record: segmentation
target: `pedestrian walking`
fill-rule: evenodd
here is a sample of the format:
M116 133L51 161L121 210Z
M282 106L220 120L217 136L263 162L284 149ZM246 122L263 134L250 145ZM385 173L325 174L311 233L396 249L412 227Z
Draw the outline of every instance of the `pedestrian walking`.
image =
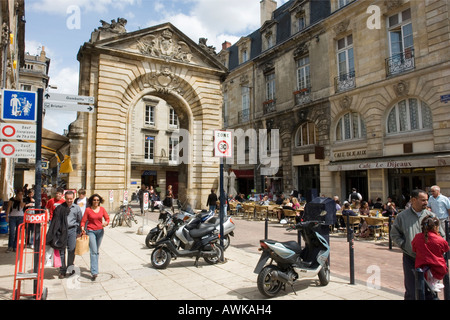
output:
M217 205L218 198L216 194L215 193L215 189L213 188L212 187L211 192L208 197L206 206L209 207L209 211L211 211L215 212Z
M349 194L348 201L350 204L355 201L360 201L362 200L362 196L359 192L358 193L356 188L352 188L352 192Z
M103 204L104 200L99 194L93 194L88 200L88 207L86 210L81 223L82 233L85 234L87 228L87 234L89 237L90 259L90 265L91 279L93 282L97 278L99 271L99 250L104 234L104 227L109 226L110 218L105 208L100 205ZM87 226L85 228L86 222Z
M437 217L440 221L441 228L445 231L445 222L448 218L450 213L450 202L449 198L441 194L439 186L435 185L431 187L431 195L428 202L428 206L431 210Z
M22 191L21 189L16 191L15 197L10 198L6 212L6 222L9 222L9 232L8 247L6 252L16 251L18 233L18 229L19 225L23 223L24 215L24 208L25 206L23 189Z
M144 194L147 193L148 195L148 191L145 184L142 184L141 187L141 189L139 189L138 196L140 207L141 214L143 215L144 213L143 204L144 206Z
M428 210L427 211L428 198L428 194L424 191L420 189L416 189L411 192L411 207L399 213L394 221L390 234L394 244L401 248L403 255L402 259L403 267L405 292L404 297L405 300L415 300L415 263L416 255L413 251L411 242L417 234L422 232L422 220L428 217L435 217L435 214Z
M439 235L440 220L435 217L427 217L422 220L422 232L416 235L412 242L412 250L416 253L415 268L421 268L424 272L425 280L429 283L430 289L439 293L443 286L440 282L448 272L448 268L444 257L444 253L449 251L449 246L446 240Z
M53 214L56 207L65 202L65 200L63 196L64 194L64 189L62 188L57 188L56 191L55 196L49 200L47 201L46 208L49 212L49 221L50 223L53 219Z
M48 237L47 242L52 241L50 245L54 245L61 241L61 246L56 245L56 249L59 249L61 264L59 278L63 279L66 275L68 268L74 265L75 255L76 239L80 232L80 224L82 219L82 215L80 207L74 204L74 192L69 190L65 195L65 202L56 207L53 213L53 219L49 229L50 237Z

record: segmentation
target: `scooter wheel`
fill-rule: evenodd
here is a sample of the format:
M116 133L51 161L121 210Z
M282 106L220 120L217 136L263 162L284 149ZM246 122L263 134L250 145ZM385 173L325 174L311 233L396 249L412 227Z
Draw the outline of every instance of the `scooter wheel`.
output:
M325 264L319 272L318 277L319 277L319 281L321 286L327 286L330 280L330 268L328 262L325 263Z
M273 279L272 274L271 276L272 271L279 271L279 268L273 265L268 265L262 269L258 276L257 281L258 290L259 290L261 294L267 297L271 298L277 295L282 288L284 284L278 280Z
M153 267L157 269L166 269L169 264L171 260L171 253L166 249L162 247L158 248L157 248L152 252L151 257L151 262Z
M217 254L213 257L204 257L204 260L209 264L214 265L212 264L216 264L220 261L223 260L224 254L224 250L218 245L213 245L213 251L217 252L215 253Z

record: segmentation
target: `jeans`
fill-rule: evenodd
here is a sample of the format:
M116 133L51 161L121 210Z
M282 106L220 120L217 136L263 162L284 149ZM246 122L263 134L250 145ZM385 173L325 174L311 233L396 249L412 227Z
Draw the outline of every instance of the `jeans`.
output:
M9 233L8 248L13 248L11 249L16 250L18 234L18 229L19 225L23 223L24 217L22 216L10 216L9 219Z
M67 264L66 261L66 249L60 250L61 265L60 269L60 273L62 274L66 274L67 268L73 265L74 265L75 255L76 242L77 234L77 227L73 227L73 228L68 229L67 250Z
M98 230L88 230L87 234L88 234L89 238L90 256L90 270L92 275L96 275L99 273L98 269L99 269L98 265L99 251L100 246L104 233L104 229L100 229Z

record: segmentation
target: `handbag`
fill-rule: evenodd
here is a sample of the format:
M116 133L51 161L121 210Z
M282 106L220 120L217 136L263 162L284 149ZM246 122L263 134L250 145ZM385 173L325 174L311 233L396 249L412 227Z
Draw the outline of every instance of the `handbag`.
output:
M89 237L86 235L82 235L82 236L76 239L75 255L79 255L81 256L89 251Z
M60 251L56 249L52 249L54 250L53 261L53 267L57 268L61 267L62 264L61 263Z

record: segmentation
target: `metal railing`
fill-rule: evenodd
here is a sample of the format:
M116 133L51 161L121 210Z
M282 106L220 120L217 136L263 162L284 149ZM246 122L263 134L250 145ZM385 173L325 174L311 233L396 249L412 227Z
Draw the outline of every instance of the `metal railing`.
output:
M351 71L350 73L342 74L341 74L335 78L335 88L336 92L340 92L348 90L353 88L356 87L355 75L355 71Z
M276 111L276 99L273 99L263 102L263 113L266 114L271 113Z
M414 48L409 48L401 53L392 56L386 59L386 72L387 76L389 76L405 72L414 69L415 67Z
M296 91L294 92L295 104L298 105L302 105L308 103L312 101L311 96L311 89L309 86L308 88L304 88Z

